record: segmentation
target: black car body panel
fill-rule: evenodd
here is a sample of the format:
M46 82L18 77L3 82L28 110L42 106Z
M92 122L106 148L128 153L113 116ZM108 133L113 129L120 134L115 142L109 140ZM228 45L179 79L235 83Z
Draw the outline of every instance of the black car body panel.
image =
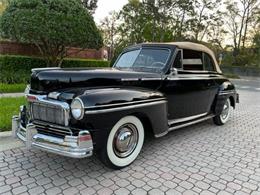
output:
M57 90L63 90L71 88L79 88L94 87L111 86L132 85L139 86L146 85L148 82L139 82L143 79L161 79L161 74L155 73L144 72L122 71L116 69L110 68L112 69L51 69L36 71L32 72L31 83L31 90L36 92L47 93ZM155 82L153 83L149 83L149 88L153 88L155 89L159 87L161 83ZM128 82L133 81L135 82Z

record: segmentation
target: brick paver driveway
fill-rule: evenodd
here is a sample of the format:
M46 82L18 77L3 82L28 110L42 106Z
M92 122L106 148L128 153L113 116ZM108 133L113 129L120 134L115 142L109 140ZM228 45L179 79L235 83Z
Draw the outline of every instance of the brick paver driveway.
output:
M143 151L137 160L129 167L118 171L114 171L106 168L94 157L86 159L76 160L47 153L34 149L29 152L24 148L11 150L0 153L0 193L15 194L23 193L28 194L55 194L59 193L70 194L121 194L153 194L157 195L164 194L217 194L260 194L260 159L259 155L260 149L260 92L256 91L250 91L240 90L241 101L236 110L232 115L230 122L224 126L219 127L214 125L211 120L206 122L172 132L163 138L157 139L149 138L144 145Z

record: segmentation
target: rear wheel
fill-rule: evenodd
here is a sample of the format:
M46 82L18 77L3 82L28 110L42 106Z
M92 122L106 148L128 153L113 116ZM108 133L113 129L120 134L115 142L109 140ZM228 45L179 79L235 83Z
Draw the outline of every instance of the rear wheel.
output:
M231 110L231 106L230 99L228 98L225 103L222 110L221 114L214 117L213 120L216 125L224 125L229 119Z
M144 140L144 130L143 126L141 122L137 117L133 116L126 116L118 121L111 130L107 140L107 145L100 152L100 157L101 161L109 167L115 169L120 169L125 167L129 165L136 159L140 152L142 148Z

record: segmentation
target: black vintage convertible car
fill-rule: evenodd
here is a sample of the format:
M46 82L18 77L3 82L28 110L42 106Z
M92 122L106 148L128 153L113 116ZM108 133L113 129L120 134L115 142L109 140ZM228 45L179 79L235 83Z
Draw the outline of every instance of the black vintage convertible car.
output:
M81 158L90 156L95 152L106 165L112 168L117 169L127 166L133 162L141 151L146 133L151 133L156 137L164 136L170 131L212 118L216 125L223 125L228 121L232 107L234 108L239 99L234 86L228 79L223 76L212 51L203 45L187 42L175 42L171 43L145 43L126 48L119 57L111 69L62 69L58 68L46 69L36 69L32 70L30 86L26 91L28 102L27 107L21 106L19 116L13 116L12 125L13 134L25 142L27 147L34 147L58 154L75 158Z

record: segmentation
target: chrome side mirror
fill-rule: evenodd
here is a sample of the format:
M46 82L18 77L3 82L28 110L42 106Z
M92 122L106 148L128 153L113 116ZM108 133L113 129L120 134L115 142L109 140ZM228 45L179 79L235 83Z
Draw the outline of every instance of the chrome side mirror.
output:
M176 68L172 67L170 70L171 73L169 74L173 75L177 75L178 74L178 70Z

